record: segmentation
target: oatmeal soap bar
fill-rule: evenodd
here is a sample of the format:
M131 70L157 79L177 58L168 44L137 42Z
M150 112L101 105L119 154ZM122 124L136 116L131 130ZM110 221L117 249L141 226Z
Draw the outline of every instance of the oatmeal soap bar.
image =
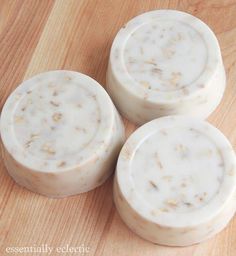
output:
M22 83L8 98L3 108L1 116L1 134L3 145L3 154L5 164L9 173L18 184L32 191L51 197L64 197L88 191L102 184L113 171L119 151L124 141L124 130L122 122L113 104L105 90L93 79L80 73L60 70L62 71L52 71L40 74Z
M124 222L137 234L145 239L155 243L172 246L188 246L202 241L211 237L223 229L234 215L236 206L236 160L232 146L221 132L207 122L189 117L177 116L170 116L156 119L146 124L133 133L126 142L121 151L118 160L114 184L114 200L119 213Z
M220 102L224 92L226 80L221 54L218 42L214 34L208 26L197 18L189 14L183 12L172 10L158 10L145 13L136 17L130 21L120 30L115 38L111 49L109 63L107 73L107 89L116 105L122 114L134 123L141 124L159 117L169 115L182 115L195 116L202 119L207 118L214 110Z

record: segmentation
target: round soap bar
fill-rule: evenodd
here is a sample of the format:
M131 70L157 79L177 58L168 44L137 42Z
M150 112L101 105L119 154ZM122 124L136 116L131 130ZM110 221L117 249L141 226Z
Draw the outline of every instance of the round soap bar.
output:
M111 49L107 75L107 89L121 113L131 121L138 124L142 124L158 117L169 115L183 115L195 116L205 120L214 110L220 102L225 89L225 71L223 66L221 54L218 42L214 34L208 26L197 18L189 14L183 12L171 10L158 10L145 13L136 17L130 21L120 30L115 38Z
M155 243L172 246L186 246L200 242L212 236L223 229L234 215L236 207L236 161L234 152L230 144L221 132L206 122L189 117L177 116L169 116L154 120L141 127L130 136L121 150L118 160L114 185L114 201L122 219L135 233L148 240Z
M4 160L9 173L16 182L30 190L51 197L63 197L88 191L102 184L112 172L120 149L124 141L124 130L122 122L111 100L103 88L92 78L77 72L60 70L62 71L52 71L40 74L22 83L8 98L3 108L1 116L1 132Z

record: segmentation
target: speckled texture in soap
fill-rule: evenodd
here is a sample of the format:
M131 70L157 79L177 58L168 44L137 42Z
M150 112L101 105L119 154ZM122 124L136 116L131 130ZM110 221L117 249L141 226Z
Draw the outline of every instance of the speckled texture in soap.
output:
M31 190L48 196L59 197L85 192L103 183L112 172L115 161L124 138L124 131L122 122L114 106L106 92L97 82L85 75L76 72L60 70L62 71L52 71L40 74L24 82L11 94L3 108L1 118L1 134L4 147L4 159L10 175L21 185Z
M158 10L145 13L136 17L127 23L118 33L113 42L110 54L109 63L107 73L107 88L115 103L122 114L135 123L141 124L161 116L181 114L196 116L203 119L209 116L217 106L222 98L225 86L225 73L220 50L218 42L214 34L207 25L192 15L183 12L172 10Z
M114 197L117 208L124 222L136 233L146 239L155 243L176 246L185 246L200 242L212 236L223 229L235 213L236 200L235 196L236 184L236 159L232 146L220 131L206 122L183 116L169 116L154 120L142 126L129 137L122 149L118 160L114 188Z

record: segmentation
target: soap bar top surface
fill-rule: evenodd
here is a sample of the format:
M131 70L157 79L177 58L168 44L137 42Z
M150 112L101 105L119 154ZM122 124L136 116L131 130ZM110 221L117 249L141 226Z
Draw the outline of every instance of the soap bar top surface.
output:
M110 59L112 64L111 68L113 73L120 83L124 85L128 91L142 98L146 98L150 101L156 102L157 100L163 102L178 101L184 97L188 97L206 86L216 71L217 67L222 64L220 49L216 38L214 34L207 25L197 18L189 14L183 12L172 10L158 10L145 13L136 17L130 21L120 30L115 39L112 46Z
M11 95L4 106L1 117L1 136L6 149L18 162L27 167L39 171L63 171L74 166L80 165L91 159L105 144L112 134L112 126L114 122L113 105L105 90L94 80L83 74L71 71L63 71L52 71L40 74L22 83Z
M165 117L151 121L137 130L134 134L132 134L122 149L118 160L117 169L117 180L121 193L134 210L140 214L143 218L163 226L176 227L187 227L197 225L208 221L218 214L230 198L234 195L236 186L236 165L234 152L231 145L220 131L206 122L181 116Z

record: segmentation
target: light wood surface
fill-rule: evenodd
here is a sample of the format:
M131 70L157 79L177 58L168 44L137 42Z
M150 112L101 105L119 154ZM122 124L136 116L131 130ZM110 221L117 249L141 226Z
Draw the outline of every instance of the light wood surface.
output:
M113 39L121 26L133 17L143 12L159 8L170 8L186 11L202 19L213 29L219 39L227 75L227 88L222 102L215 112L210 116L209 121L222 131L236 148L236 20L236 0L218 0L212 1L188 0L171 1L159 0L55 0L0 0L0 104L1 108L10 92L23 80L40 72L55 69L66 69L80 71L92 77L104 85L109 52ZM236 218L233 219L225 230L210 240L201 244L185 248L173 248L154 245L143 240L134 234L124 225L117 212L112 201L112 177L104 185L91 192L65 199L56 200L47 198L30 192L16 185L8 175L1 159L0 166L0 255L10 255L5 252L7 246L40 246L44 244L53 247L68 245L72 247L85 245L90 247L90 252L84 255L125 256L153 255L162 256L236 256ZM134 125L125 120L125 124L128 135L135 129ZM69 253L59 254L55 250L50 255L82 255ZM45 254L19 254L23 255L47 255Z

